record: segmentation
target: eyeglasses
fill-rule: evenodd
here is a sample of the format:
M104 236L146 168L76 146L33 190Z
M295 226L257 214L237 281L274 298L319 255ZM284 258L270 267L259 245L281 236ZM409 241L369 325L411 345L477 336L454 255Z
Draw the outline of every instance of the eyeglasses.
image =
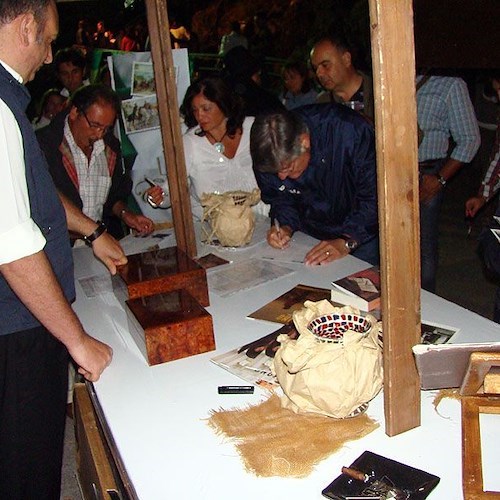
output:
M288 176L295 171L299 171L304 166L300 163L302 158L305 153L309 153L310 149L302 146L300 150L300 154L288 161L283 163L277 173L283 175Z
M100 131L103 135L106 135L113 127L113 125L107 126L102 125L98 123L90 121L87 116L84 110L83 109L79 109L79 111L84 117L87 122L88 126L93 129Z

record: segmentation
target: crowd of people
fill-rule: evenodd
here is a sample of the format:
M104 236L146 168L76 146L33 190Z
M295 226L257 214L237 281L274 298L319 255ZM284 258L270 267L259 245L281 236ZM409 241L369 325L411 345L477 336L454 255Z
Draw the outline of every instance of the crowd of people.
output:
M78 21L78 27L75 36L75 45L85 52L94 48L101 49L111 49L127 51L140 51L145 50L147 39L147 30L143 22L137 22L123 26L116 30L108 29L104 20L98 20L93 29L91 23L86 19L82 19Z
M69 305L75 296L70 245L87 244L112 273L127 260L118 241L128 227L140 236L153 232L153 221L127 206L132 186L130 171L121 165L121 145L113 130L120 113L120 98L105 82L89 82L87 53L94 48L141 51L147 48L147 34L141 23L112 34L101 20L92 31L84 19L78 23L74 46L52 53L52 45L58 34L58 15L54 0L4 1L0 3L0 176L1 207L0 250L0 498L58 498L59 492L69 357L83 377L95 382L112 359L111 348L87 334ZM261 189L261 202L254 210L269 219L267 242L274 248L286 248L296 230L320 240L306 253L305 265L326 265L351 253L373 264L379 263L379 244L373 86L371 76L357 65L356 52L339 29L316 37L307 56L284 63L281 95L267 90L261 82L262 61L268 36L262 19L256 19L256 38L246 39L240 22L233 23L221 42L222 65L218 74L197 77L187 89L180 111L186 129L183 138L193 215L200 218L202 197L205 193ZM467 85L461 78L421 70L415 81L420 140L418 154L421 235L422 287L434 292L438 262L438 217L446 185L464 165L472 161L480 145L480 132ZM480 191L466 202L465 213L473 218L500 190L499 127ZM44 64L53 66L56 84L49 82L32 123L24 112L31 100L24 86ZM488 230L481 235L482 254L489 267L500 276L500 248ZM193 34L173 21L171 28L173 46L189 46ZM154 186L147 192L153 205L161 205L166 186ZM500 98L500 74L489 79L497 109ZM494 319L500 322L500 288Z

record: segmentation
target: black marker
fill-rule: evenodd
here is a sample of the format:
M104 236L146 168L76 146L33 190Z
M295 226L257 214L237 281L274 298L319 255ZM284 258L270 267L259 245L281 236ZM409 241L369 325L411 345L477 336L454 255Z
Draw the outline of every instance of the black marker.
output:
M254 386L219 386L218 389L218 393L221 394L253 394L254 392Z

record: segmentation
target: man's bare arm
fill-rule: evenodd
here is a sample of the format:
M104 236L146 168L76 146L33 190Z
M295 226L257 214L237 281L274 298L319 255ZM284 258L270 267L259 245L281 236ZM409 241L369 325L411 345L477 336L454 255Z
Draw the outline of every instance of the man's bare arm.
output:
M79 373L92 382L98 380L102 372L111 362L112 352L110 347L87 334L65 297L55 276L51 266L44 252L40 251L34 254L0 266L0 271L18 297L37 319L59 340L66 346L70 354L79 367Z
M105 232L95 240L92 244L93 251L96 257L104 263L112 275L116 274L116 266L127 264L127 259L118 241L106 232ZM60 191L58 193L66 213L67 222L69 230L83 236L87 236L93 233L97 229L98 224L88 217L65 196Z

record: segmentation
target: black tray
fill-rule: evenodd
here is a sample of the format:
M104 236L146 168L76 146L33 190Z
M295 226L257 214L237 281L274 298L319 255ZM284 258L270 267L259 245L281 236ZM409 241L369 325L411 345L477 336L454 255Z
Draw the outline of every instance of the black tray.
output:
M368 451L366 451L351 464L350 468L363 473L366 480L355 479L344 473L339 476L321 492L325 497L336 500L347 500L351 498L376 498L382 500L388 499L399 500L418 500L425 499L432 490L439 483L440 478L434 475ZM382 483L388 486L387 490L391 489L397 496L391 496L388 491L379 493L375 492Z

